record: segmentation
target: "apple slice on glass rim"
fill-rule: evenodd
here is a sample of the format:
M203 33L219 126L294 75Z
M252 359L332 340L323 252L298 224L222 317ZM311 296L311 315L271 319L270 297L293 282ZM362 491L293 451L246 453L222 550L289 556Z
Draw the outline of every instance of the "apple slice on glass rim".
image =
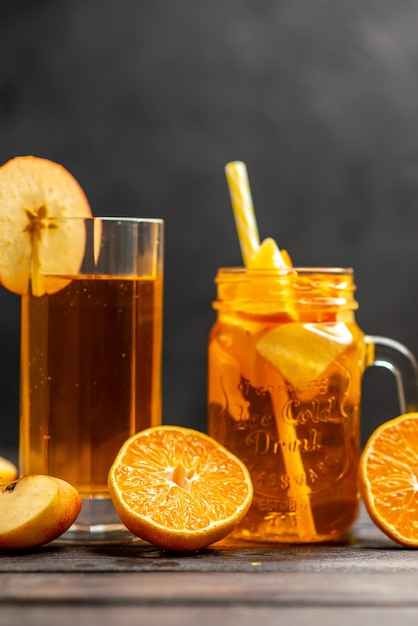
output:
M32 156L21 156L10 160L0 167L0 281L7 289L20 295L26 294L31 286L32 293L39 296L45 293L52 293L62 288L68 281L58 280L48 281L44 279L43 274L71 275L79 270L83 258L85 243L85 228L82 220L59 220L70 217L89 218L92 214L86 196L78 183L70 173L60 165L46 159Z

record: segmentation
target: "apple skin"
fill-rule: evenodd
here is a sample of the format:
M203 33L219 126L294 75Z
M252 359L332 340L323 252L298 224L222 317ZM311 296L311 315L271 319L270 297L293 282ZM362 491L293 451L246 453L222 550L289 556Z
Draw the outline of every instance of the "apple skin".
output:
M17 478L17 469L13 463L3 457L0 457L0 484L9 483Z
M78 272L83 259L85 248L85 225L81 219L59 221L59 218L90 218L92 214L86 195L74 177L61 165L44 158L27 155L14 157L0 166L0 283L9 290L20 295L28 293L29 285L34 296L57 292L68 283L68 279L51 278L45 279L44 274L61 274L70 275ZM53 223L47 222L48 218L58 218L54 228L49 228Z
M52 541L62 535L73 524L81 509L81 497L75 488L68 483L55 477L34 474L25 476L7 485L0 485L0 549L9 550L21 550L38 547Z

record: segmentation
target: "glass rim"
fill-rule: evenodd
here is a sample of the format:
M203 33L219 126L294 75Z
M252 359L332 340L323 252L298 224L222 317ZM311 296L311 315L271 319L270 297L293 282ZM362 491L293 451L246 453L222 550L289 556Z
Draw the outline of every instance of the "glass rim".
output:
M354 274L354 269L351 267L347 267L331 266L327 267L323 266L301 267L264 268L248 268L241 266L232 266L228 267L224 267L218 268L218 274L244 275L248 274L273 275L293 273L316 274L314 273L331 274L329 275L338 274Z
M137 223L152 224L164 224L164 220L161 218L133 217L123 216L124 217L110 216L98 216L94 215L90 216L64 216L66 215L58 216L50 215L43 218L42 217L42 221L55 220L72 220L95 221L127 222Z

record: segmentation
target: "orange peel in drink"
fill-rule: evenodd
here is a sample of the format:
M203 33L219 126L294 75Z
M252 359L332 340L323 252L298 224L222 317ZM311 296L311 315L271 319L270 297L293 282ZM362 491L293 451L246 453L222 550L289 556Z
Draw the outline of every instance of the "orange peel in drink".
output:
M86 218L91 216L91 210L85 194L76 180L64 167L47 159L31 156L19 156L8 161L0 167L0 283L12 292L22 295L28 292L30 283L33 295L53 292L62 288L68 281L57 280L50 283L42 278L42 273L71 274L79 270L84 251L84 224L80 221L59 222L59 218L74 217ZM48 245L45 245L47 231Z
M276 269L290 267L293 265L287 252L279 249L274 239L270 238L266 238L262 242L259 247L250 258L247 265L247 269Z
M352 342L352 334L343 323L327 324L316 323L312 324L305 324L298 323L280 325L263 335L257 343L257 349L260 354L295 387L301 390L307 389L312 382L318 379L335 360Z
M242 461L216 441L202 432L178 426L154 426L135 434L123 444L109 472L109 492L120 519L134 535L162 549L183 552L196 551L222 539L234 529L249 509L253 495L253 488L249 472Z

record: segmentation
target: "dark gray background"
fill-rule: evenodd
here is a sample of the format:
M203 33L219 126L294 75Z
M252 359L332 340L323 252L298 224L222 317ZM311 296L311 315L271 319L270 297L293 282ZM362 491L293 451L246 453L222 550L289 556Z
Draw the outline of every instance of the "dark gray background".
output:
M62 163L81 183L96 215L127 215L161 217L166 220L166 259L164 377L164 421L206 429L206 338L215 317L210 305L215 295L213 280L217 267L242 263L224 175L225 162L241 158L248 164L261 237L271 236L290 251L295 265L354 266L361 308L356 319L365 332L392 336L418 353L418 318L416 309L418 282L418 3L412 0L107 0L2 0L0 20L0 163L22 153L43 156ZM0 445L16 445L18 428L19 298L0 290ZM390 375L374 367L364 377L363 436L383 420L396 415L395 386Z

